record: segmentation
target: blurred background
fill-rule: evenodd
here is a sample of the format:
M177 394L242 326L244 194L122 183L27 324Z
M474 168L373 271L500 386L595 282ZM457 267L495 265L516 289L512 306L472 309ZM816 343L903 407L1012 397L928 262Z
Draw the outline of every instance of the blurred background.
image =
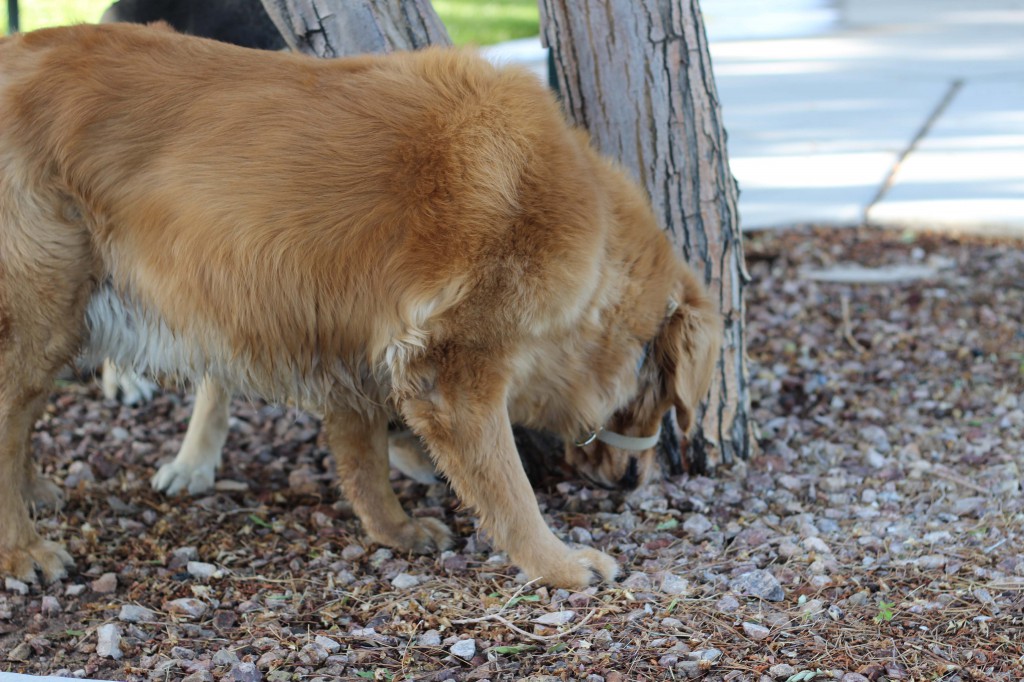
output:
M479 45L486 45L523 37L536 36L538 32L538 3L534 0L435 0L432 4L444 21L454 42L458 44L472 43ZM19 0L21 30L31 30L47 26L97 21L112 0ZM5 32L7 28L7 18L5 13L2 24Z

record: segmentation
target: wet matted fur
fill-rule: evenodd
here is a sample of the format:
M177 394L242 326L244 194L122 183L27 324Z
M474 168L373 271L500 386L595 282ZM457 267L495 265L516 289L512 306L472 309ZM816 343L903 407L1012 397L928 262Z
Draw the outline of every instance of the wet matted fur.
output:
M686 427L713 374L720 337L720 322L699 281L678 259L638 187L566 124L551 94L526 71L496 68L464 51L437 50L332 60L243 49L154 27L107 25L51 29L0 40L0 574L57 579L72 561L60 546L37 536L25 499L48 490L33 478L28 439L58 370L80 352L143 370L198 380L207 375L228 390L298 403L322 414L343 489L372 540L405 550L427 551L450 544L450 531L435 519L413 519L401 508L388 481L386 424L398 413L422 440L462 501L476 510L494 543L531 576L555 585L577 588L616 575L615 560L591 548L570 549L546 527L516 453L510 421L559 433L568 443L606 423L625 435L649 436L672 404Z

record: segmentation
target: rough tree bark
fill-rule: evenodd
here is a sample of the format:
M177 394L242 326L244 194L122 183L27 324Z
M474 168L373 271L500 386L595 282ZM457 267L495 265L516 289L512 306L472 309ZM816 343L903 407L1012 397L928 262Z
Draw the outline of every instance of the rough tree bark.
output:
M704 471L750 455L752 448L745 342L743 290L748 277L744 267L737 209L737 188L728 166L726 140L698 0L540 0L543 41L552 49L558 87L569 119L589 130L597 146L632 171L650 195L656 214L686 260L703 272L725 318L725 341L714 383L686 455L680 453L678 428L664 429L675 437L663 441L670 469Z
M261 0L264 7L287 43L293 50L319 57L328 58L371 52L388 52L405 49L416 49L431 45L450 45L451 41L443 24L428 0Z

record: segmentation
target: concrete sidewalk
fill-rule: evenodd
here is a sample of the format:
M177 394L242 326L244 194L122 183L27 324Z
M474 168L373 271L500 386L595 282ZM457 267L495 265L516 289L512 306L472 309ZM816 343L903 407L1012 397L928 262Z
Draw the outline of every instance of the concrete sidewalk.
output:
M711 45L713 66L729 139L730 164L740 186L741 225L746 230L805 223L852 225L867 222L891 226L928 227L1024 235L1024 0L772 0L702 0L702 7ZM491 55L530 62L541 69L543 54L537 41L492 48Z

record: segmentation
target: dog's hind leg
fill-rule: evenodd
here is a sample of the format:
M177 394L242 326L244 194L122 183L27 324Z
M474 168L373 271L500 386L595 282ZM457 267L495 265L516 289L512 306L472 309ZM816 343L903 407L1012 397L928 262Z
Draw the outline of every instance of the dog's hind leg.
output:
M324 426L336 463L337 474L343 491L371 539L379 543L400 549L421 553L447 548L451 543L450 531L442 522L432 518L411 518L401 506L390 483L387 432L387 416L381 409L369 408L369 412L357 411L344 406L336 405L324 412Z
M155 384L137 372L120 368L109 359L105 359L102 366L101 375L101 386L104 397L110 400L115 400L120 393L123 404L131 406L151 399L157 388Z
M496 547L508 553L510 559L530 576L553 586L580 589L594 583L614 578L618 567L612 558L594 549L571 549L555 536L545 523L518 455L507 409L505 380L501 371L490 366L486 354L463 350L449 352L434 362L440 371L433 379L405 394L400 402L401 411L408 424L425 440L441 472L445 474L461 500L478 511L482 525Z
M200 494L213 488L216 470L221 461L222 451L228 432L230 393L218 382L206 377L198 388L191 418L181 447L174 460L161 466L151 480L152 487L172 495L185 489L191 494Z

